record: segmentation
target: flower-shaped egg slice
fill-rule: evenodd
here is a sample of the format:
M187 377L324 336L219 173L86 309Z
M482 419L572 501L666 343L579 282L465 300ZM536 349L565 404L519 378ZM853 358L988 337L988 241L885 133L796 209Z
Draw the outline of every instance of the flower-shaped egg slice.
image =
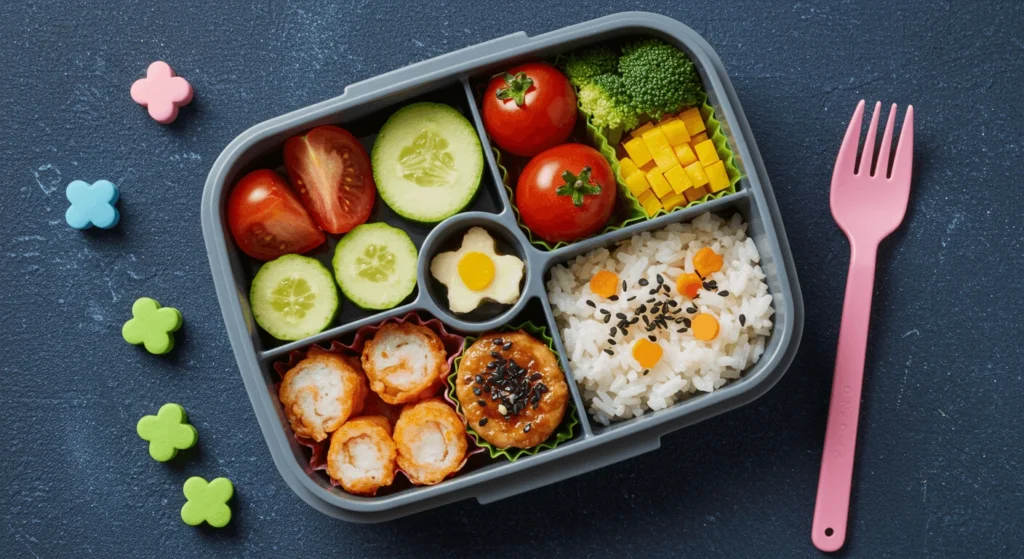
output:
M455 251L440 253L431 261L431 274L448 289L449 309L456 313L468 313L475 309L486 299L502 304L513 304L519 298L524 269L524 263L517 256L496 254L494 238L482 227L473 227L465 234L460 248Z

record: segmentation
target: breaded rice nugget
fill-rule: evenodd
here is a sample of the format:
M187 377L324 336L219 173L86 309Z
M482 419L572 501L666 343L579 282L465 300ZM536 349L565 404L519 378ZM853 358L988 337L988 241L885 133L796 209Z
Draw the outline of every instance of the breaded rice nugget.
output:
M279 398L295 435L312 439L318 442L326 439L328 434L340 428L348 418L361 412L367 391L365 377L353 362L338 355L314 350L285 374L279 390Z
M395 480L397 448L391 437L391 425L384 416L364 416L350 420L332 434L327 459L327 473L340 483L344 489L351 493L367 495L373 495L381 487L389 486Z
M389 323L378 330L373 339L366 342L362 354L362 366L370 382L370 388L389 404L400 404L413 402L435 395L441 384L447 357L443 343L435 332L427 327L406 323L399 324Z
M467 443L465 425L453 408L440 399L434 398L404 407L396 424L393 437L398 449L397 463L415 485L436 485L462 466L467 450Z

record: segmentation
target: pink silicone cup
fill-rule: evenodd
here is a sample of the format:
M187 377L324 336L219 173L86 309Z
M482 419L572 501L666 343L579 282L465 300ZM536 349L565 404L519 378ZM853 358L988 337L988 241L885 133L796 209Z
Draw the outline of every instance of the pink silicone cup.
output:
M186 105L192 100L193 94L192 88L188 81L176 75L167 63L160 61L155 61L148 67L147 76L134 82L131 88L131 96L134 101L143 106L147 107L149 115L159 123L168 124L176 119L180 107Z

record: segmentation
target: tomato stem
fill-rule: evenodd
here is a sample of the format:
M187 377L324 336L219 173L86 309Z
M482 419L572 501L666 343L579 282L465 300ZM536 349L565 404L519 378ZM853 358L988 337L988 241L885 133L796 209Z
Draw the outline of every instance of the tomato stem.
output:
M600 194L602 190L600 185L592 182L590 177L592 169L588 166L582 168L578 175L574 175L570 170L564 170L561 176L565 184L557 188L555 194L561 196L571 196L574 206L578 207L582 206L585 195L596 195Z
M517 106L522 107L525 102L525 95L529 89L533 84L533 80L527 76L525 72L519 72L513 76L506 72L500 74L508 87L499 88L496 93L496 97L500 100L504 101L510 99L514 99Z

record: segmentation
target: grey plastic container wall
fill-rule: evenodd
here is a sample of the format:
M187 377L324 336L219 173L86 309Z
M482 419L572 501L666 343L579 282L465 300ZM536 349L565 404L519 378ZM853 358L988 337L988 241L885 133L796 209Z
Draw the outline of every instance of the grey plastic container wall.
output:
M232 347L255 412L274 461L286 483L307 503L328 515L356 522L380 522L472 497L485 504L582 473L659 448L661 435L751 402L774 385L793 361L803 329L803 303L789 247L765 169L736 95L717 55L695 31L671 18L647 13L626 12L597 19L531 38L520 32L419 63L347 87L343 95L255 125L232 141L215 162L206 183L202 205L203 230L217 293ZM775 325L761 360L739 380L713 393L687 399L667 409L606 427L591 424L574 382L558 332L551 327L581 423L577 437L559 446L513 462L501 460L437 484L370 498L351 495L331 486L322 474L311 472L302 449L294 442L275 393L272 365L293 350L345 335L365 325L420 309L437 317L454 330L479 333L508 323L528 304L541 308L550 326L554 324L544 290L544 275L552 265L594 248L672 223L687 221L706 211L743 214L759 251L775 310ZM238 252L226 225L224 210L229 188L256 161L279 149L287 138L319 125L346 123L441 89L466 97L454 100L474 122L484 146L488 169L481 190L496 203L494 211L461 213L433 228L410 231L420 248L417 291L410 301L394 309L342 323L308 339L267 348L251 316L247 296L253 263ZM548 252L530 245L515 220L469 86L470 77L485 77L518 61L546 57L594 42L635 34L658 36L684 49L695 62L743 175L737 193ZM508 311L473 320L454 316L446 310L426 270L429 259L448 239L473 225L483 225L527 262L527 277L522 298ZM398 220L388 213L381 219Z

